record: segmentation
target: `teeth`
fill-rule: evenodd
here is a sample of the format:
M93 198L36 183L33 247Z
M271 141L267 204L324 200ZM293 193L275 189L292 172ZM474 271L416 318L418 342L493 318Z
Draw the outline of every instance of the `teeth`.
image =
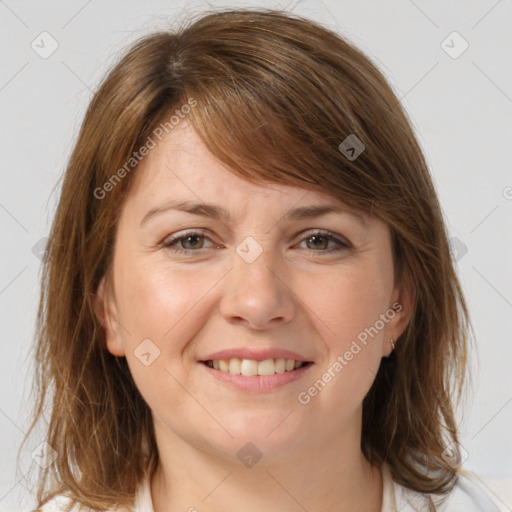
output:
M273 359L268 359L258 363L257 373L262 376L273 375L275 372L275 365Z
M278 373L284 373L286 368L286 360L284 359L277 359L275 362L275 372Z
M240 373L243 375L247 376L258 375L258 364L255 360L251 360L243 359L241 363L240 369Z
M229 360L229 373L234 374L240 374L241 372L241 360L237 358L232 358L234 359Z
M252 376L258 375L265 376L292 371L301 367L306 363L289 359L279 358L281 359L268 359L261 361L234 358L229 360L225 359L211 361L207 361L207 366L212 367L217 370L237 375Z

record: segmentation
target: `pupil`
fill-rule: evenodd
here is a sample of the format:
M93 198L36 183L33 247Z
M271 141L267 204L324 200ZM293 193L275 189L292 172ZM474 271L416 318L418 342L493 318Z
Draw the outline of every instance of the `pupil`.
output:
M191 235L193 236L188 236L185 240L185 245L189 248L194 248L201 245L200 244L199 241L200 241L200 237L196 235Z
M319 247L324 248L326 248L328 242L326 238L321 236L313 236L309 238L309 243L310 241L312 245L317 248Z

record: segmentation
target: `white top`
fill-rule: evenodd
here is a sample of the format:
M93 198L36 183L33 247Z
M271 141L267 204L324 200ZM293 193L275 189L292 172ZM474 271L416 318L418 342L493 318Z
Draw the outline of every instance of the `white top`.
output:
M429 512L433 510L440 512L500 512L497 507L483 490L475 476L466 471L460 472L457 483L449 494L440 501L437 496L415 492L400 485L393 481L388 466L383 466L383 499L381 512ZM151 495L149 479L145 479L142 483L136 496L133 507L129 512L154 512ZM62 512L66 498L54 499L41 509L45 512ZM88 508L75 506L72 512L88 512ZM125 508L111 509L120 512L125 512ZM430 509L431 504L435 507Z

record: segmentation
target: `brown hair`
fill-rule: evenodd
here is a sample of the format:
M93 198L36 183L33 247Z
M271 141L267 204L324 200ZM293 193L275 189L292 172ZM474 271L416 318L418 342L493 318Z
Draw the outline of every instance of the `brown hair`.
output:
M384 360L363 405L362 451L372 464L388 463L395 481L419 492L447 492L454 484L457 471L442 456L447 444L458 441L451 394L460 393L466 365L468 323L466 307L452 262L443 219L426 163L404 110L382 75L363 53L340 36L308 20L279 11L237 10L206 14L178 30L153 34L135 43L106 77L91 101L67 168L43 266L42 290L37 325L37 404L32 429L49 410L47 442L59 453L56 461L41 473L37 495L39 507L58 494L67 494L73 501L97 508L130 503L141 480L156 468L158 456L149 409L136 388L124 358L113 357L106 349L103 328L95 314L95 297L100 279L110 271L118 215L135 171L125 166L136 150L154 136L154 130L180 106L194 103L187 117L211 152L239 175L255 182L274 182L322 189L352 206L374 214L390 226L397 279L407 281L415 291L414 310L406 330L397 341L394 356ZM352 133L365 144L365 150L355 159L348 159L337 146Z

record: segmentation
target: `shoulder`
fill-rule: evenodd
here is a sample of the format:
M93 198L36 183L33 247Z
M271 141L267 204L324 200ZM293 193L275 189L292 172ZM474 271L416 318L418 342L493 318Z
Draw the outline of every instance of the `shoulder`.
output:
M489 496L483 489L476 476L469 472L465 471L461 471L458 475L457 481L451 492L443 496L421 494L394 483L397 510L404 512L426 512L430 510L435 510L439 512L499 512L499 509Z
M78 505L70 507L70 501L68 497L62 496L56 496L47 503L41 507L32 512L86 512L87 509Z
M71 501L68 497L62 496L57 496L40 508L30 512L98 512L96 509L92 509L88 507L78 504L71 506ZM109 508L108 511L115 512L133 512L132 510L125 507Z
M68 497L62 495L58 495L53 498L47 503L41 507L36 509L31 512L85 512L84 508L77 505L70 507L71 501Z
M109 512L153 512L149 478L145 477L139 484L132 507L121 506L117 507L109 508ZM31 512L99 512L96 510L82 505L76 504L70 508L71 502L70 498L62 495L58 495L42 507Z

